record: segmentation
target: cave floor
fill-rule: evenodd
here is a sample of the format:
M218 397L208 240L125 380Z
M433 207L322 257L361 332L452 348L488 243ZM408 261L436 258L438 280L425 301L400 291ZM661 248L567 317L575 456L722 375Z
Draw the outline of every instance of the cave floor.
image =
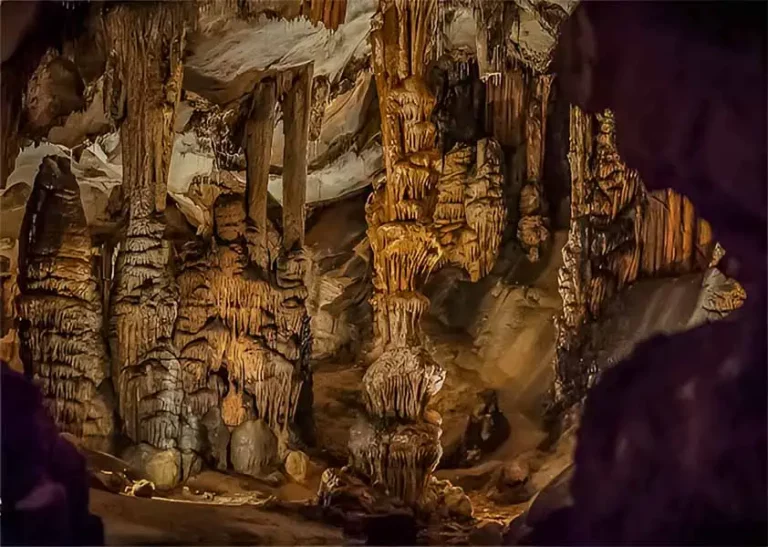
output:
M359 533L346 533L342 527L323 522L320 509L312 503L309 489L297 484L237 491L241 478L207 471L196 486L217 484L221 493L201 492L195 488L179 488L160 497L144 498L118 494L98 489L91 489L91 511L103 519L106 545L252 545L257 544L280 545L365 545L365 537ZM448 545L489 544L485 534L477 534L489 523L496 523L499 532L524 510L527 504L497 505L481 494L472 492L471 497L475 511L474 519L465 522L437 521L420 530L418 543L425 545ZM498 543L491 538L490 544Z
M260 508L244 500L240 505L186 501L177 499L141 498L116 494L94 489L91 493L91 511L103 519L106 545L190 545L194 544L223 545L265 544L270 545L334 545L351 543L339 528L307 519L298 512Z

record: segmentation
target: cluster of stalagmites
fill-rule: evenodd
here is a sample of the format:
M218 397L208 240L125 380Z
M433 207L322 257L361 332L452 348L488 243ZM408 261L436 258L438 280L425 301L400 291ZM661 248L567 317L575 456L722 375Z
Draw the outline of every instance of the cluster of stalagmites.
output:
M46 406L62 430L82 438L93 448L105 448L112 432L112 416L98 390L109 373L102 327L102 304L99 286L92 269L93 252L90 234L80 199L79 186L71 172L69 159L50 156L43 159L40 170L35 180L23 223L20 250L19 295L17 302L22 359L26 370L41 388Z
M641 277L682 274L706 269L710 263L715 246L709 224L697 216L690 200L670 190L650 193L646 191L636 172L627 168L619 157L615 142L615 123L612 113L606 112L591 116L572 106L570 121L570 144L569 159L572 174L571 223L567 242L563 249L564 265L558 273L559 289L563 302L563 314L558 319L556 399L565 406L579 401L594 382L599 371L589 369L579 356L584 342L583 326L599 317L605 303L621 290Z

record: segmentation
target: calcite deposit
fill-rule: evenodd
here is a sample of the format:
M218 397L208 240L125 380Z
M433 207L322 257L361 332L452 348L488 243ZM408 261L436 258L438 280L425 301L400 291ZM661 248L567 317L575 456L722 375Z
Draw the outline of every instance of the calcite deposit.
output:
M602 412L615 429L644 409L643 392L669 398L662 381L679 371L696 385L681 387L675 414L697 415L685 402L732 394L700 371L674 342L663 346L678 356L642 366L654 349L632 357L632 408L604 388L626 376L621 364L646 338L697 329L682 341L736 331L761 288L757 206L732 207L741 178L753 185L754 158L743 155L755 139L735 138L720 153L710 143L739 132L709 104L642 117L642 131L628 133L627 124L654 104L628 106L617 99L624 91L653 85L613 59L614 49L594 38L582 7L568 24L557 63L551 53L576 2L528 0L199 0L195 2L3 2L0 185L0 352L4 367L26 372L58 428L88 456L96 487L127 495L153 517L156 497L216 504L215 514L261 515L268 504L334 523L355 541L460 543L499 541L502 527L541 492L524 521L531 527L543 521L549 502L564 508L570 479L582 504L592 479L614 495L583 446L573 470L573 445L586 399L588 444L601 435L594 418ZM730 338L701 344L745 367L752 362L728 347ZM641 438L629 432L632 468L644 468ZM711 77L699 62L702 82L730 81L738 64ZM693 130L659 130L684 110ZM697 185L701 179L720 192L726 214ZM163 504L177 523L191 504ZM675 94L679 86L674 72L658 84ZM756 348L745 331L731 337L745 348ZM683 462L691 446L681 440L675 452ZM604 465L620 470L622 449ZM226 528L214 518L205 533ZM731 114L751 111L737 100ZM631 64L652 69L640 55ZM111 522L107 531L134 528ZM245 501L260 508L225 507Z
M79 187L66 159L46 157L36 178L23 224L19 261L24 265L18 276L19 296L17 300L21 356L25 369L43 390L44 403L62 430L81 438L98 447L108 442L112 432L112 414L99 399L98 389L109 373L106 349L103 337L103 312L99 284L92 271L93 247L80 200ZM57 211L55 217L47 211Z

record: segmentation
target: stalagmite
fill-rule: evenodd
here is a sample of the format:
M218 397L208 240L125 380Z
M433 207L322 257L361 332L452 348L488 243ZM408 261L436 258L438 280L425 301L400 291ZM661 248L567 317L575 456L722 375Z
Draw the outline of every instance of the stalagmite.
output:
M21 354L25 369L32 376L44 394L46 406L61 430L82 438L92 447L104 449L112 432L112 413L100 402L97 390L109 373L106 349L102 334L102 301L98 282L92 270L92 243L80 197L79 186L71 172L69 159L48 155L43 160L28 202L20 236L18 313L20 326Z
M145 442L162 449L175 447L180 433L179 417L182 410L182 373L172 335L178 304L178 290L168 269L171 253L170 243L164 240L166 189L172 147L175 116L181 89L182 63L189 6L184 3L123 4L113 7L105 16L106 31L116 75L125 91L125 107L111 110L126 113L121 125L124 194L126 198L127 229L118 257L112 299L110 334L120 414L125 433L133 442Z

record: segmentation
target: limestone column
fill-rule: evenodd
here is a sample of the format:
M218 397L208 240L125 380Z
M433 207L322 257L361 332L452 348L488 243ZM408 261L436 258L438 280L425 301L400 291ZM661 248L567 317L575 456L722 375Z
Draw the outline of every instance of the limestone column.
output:
M429 400L442 386L445 374L423 348L420 321L430 302L420 291L428 275L441 259L441 250L432 221L438 175L434 167L439 152L436 148L436 127L430 120L435 101L425 82L426 70L432 56L437 0L399 0L395 2L382 1L372 24L372 56L381 113L386 180L373 191L366 208L368 233L374 256L374 289L375 333L377 345L382 353L366 372L364 379L365 399L370 422L350 432L350 447L354 468L390 494L412 504L418 502L442 454L440 418L425 412Z
M246 197L248 218L255 233L252 243L257 250L255 254L257 262L265 269L267 265L267 240L268 236L267 209L268 185L271 147L275 122L275 109L277 101L277 86L274 78L259 82L254 92L250 115L246 123L245 151L246 159Z
M538 75L531 78L525 122L526 154L526 183L521 190L519 205L518 239L526 252L531 262L539 262L543 248L550 238L548 207L545 198L542 178L545 147L545 135L549 95L552 79L552 75Z
M294 76L283 103L283 112L285 141L283 159L283 247L286 252L303 247L304 238L305 212L307 169L307 149L309 122L311 107L311 93L313 65L309 64L298 70L298 73Z
M120 128L123 164L124 211L127 221L125 236L120 245L113 288L110 324L110 339L119 408L125 434L134 442L143 442L161 449L176 448L183 395L178 355L171 338L178 307L178 290L168 268L171 255L170 243L164 240L166 188L173 141L173 129L182 83L182 58L190 4L183 2L121 3L111 8L105 16L107 39L112 52L111 61L126 103L109 110L124 113Z

